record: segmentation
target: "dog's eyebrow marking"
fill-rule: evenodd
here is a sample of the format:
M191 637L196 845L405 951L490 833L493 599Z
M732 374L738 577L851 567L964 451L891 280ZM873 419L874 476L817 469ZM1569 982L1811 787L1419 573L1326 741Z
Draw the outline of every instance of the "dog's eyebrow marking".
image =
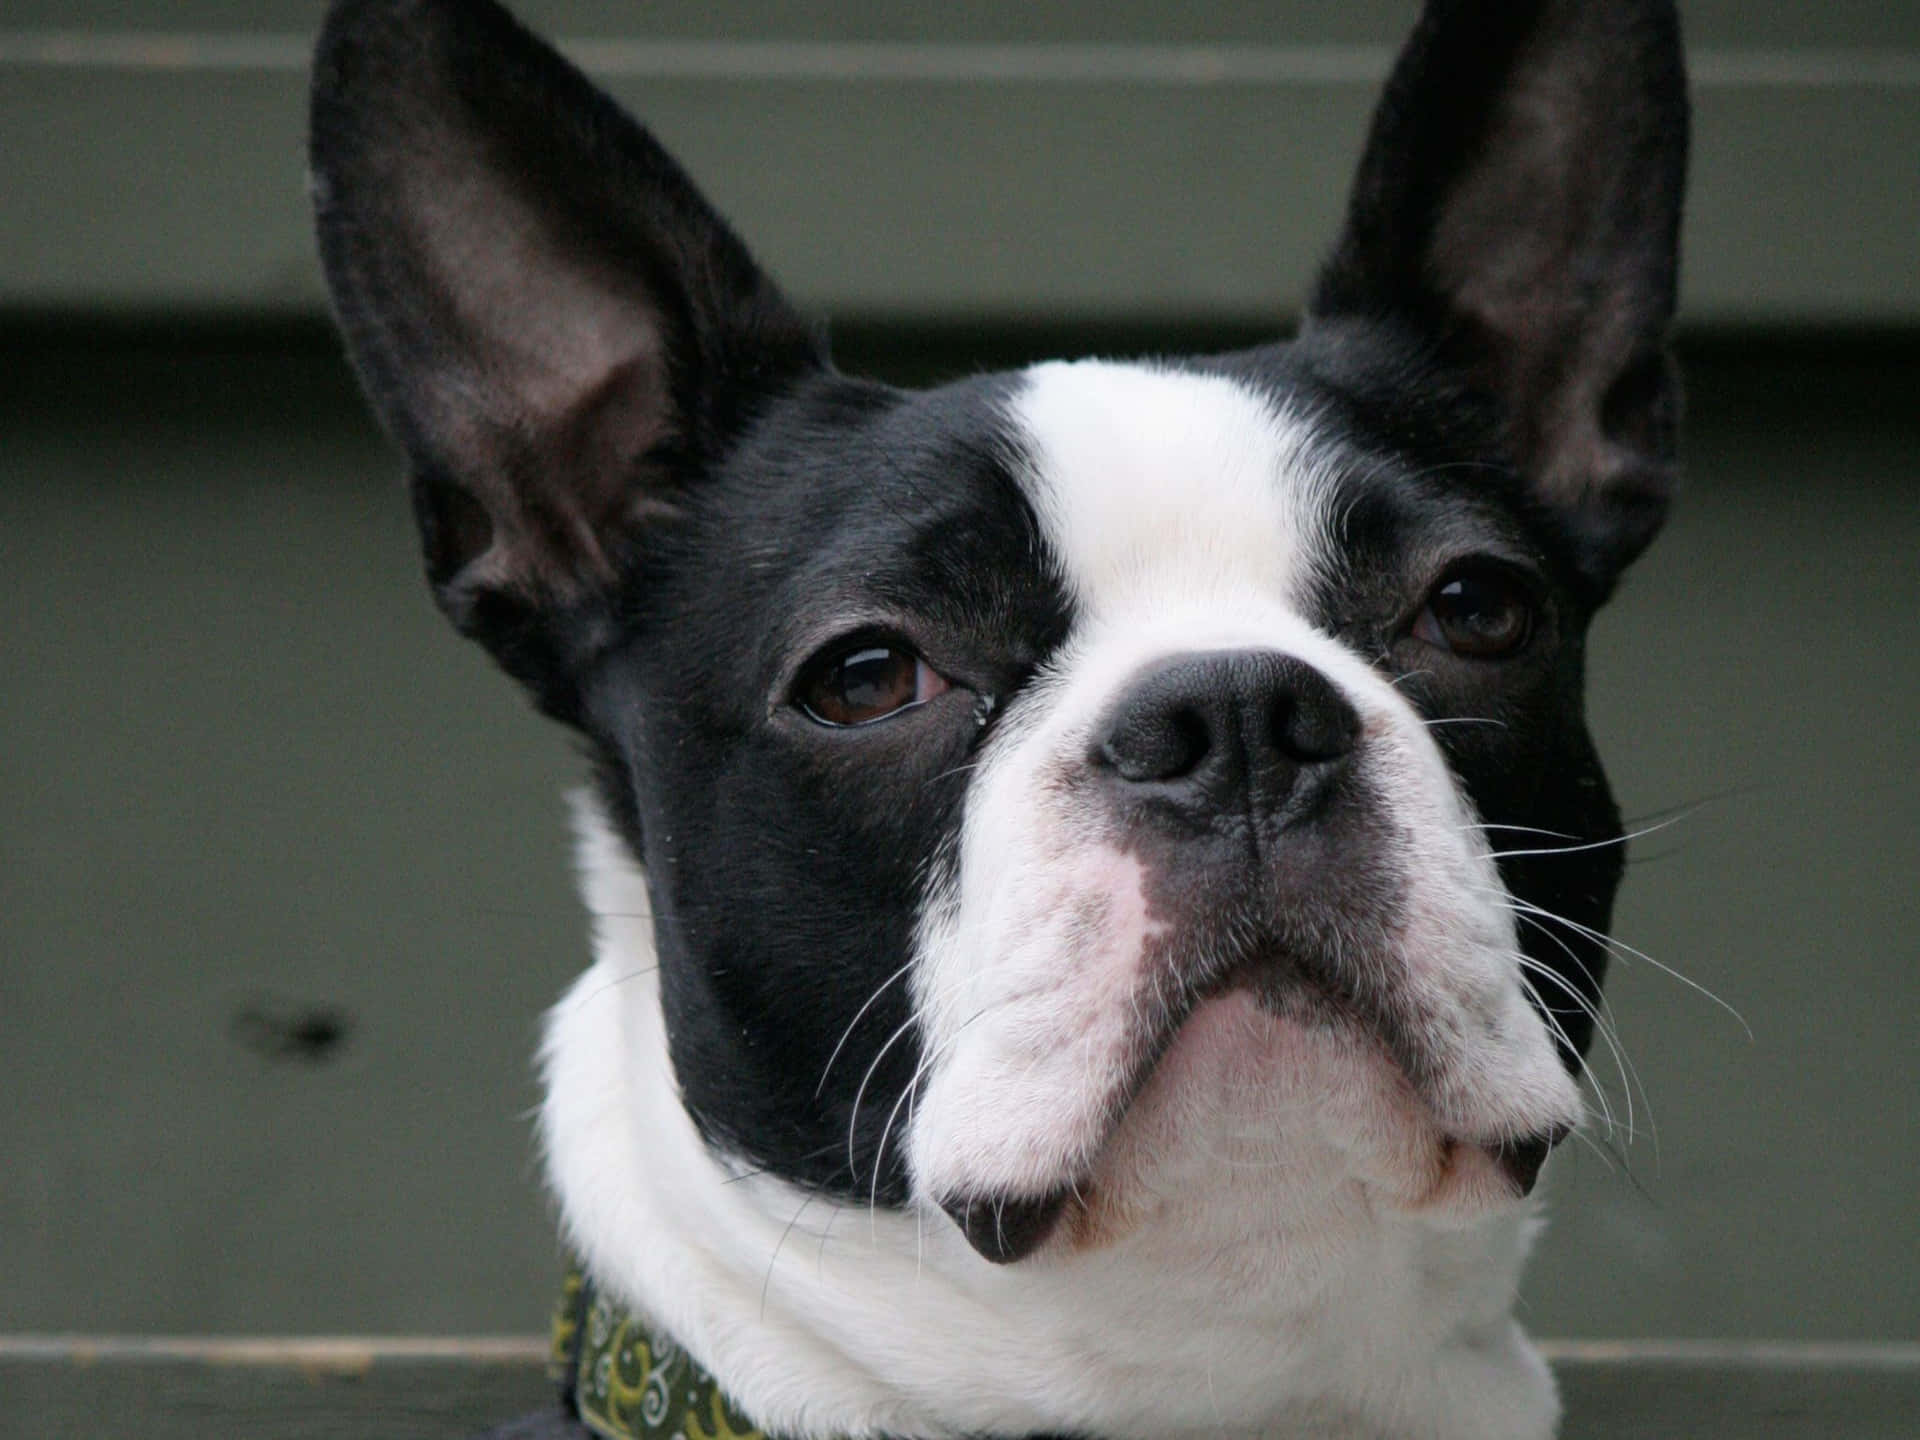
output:
M1078 362L1044 364L1029 370L1011 404L1011 419L1022 433L1026 460L1019 477L1082 614L1106 620L1136 603L1198 602L1250 586L1265 597L1298 608L1332 550L1332 496L1336 471L1308 423L1228 377L1144 365Z

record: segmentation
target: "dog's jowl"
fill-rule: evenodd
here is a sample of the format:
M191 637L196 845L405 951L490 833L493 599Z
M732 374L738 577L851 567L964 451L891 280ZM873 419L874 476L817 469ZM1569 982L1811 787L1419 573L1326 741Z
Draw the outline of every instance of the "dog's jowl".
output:
M1234 354L1045 365L914 393L851 377L652 137L489 0L351 0L333 7L315 61L311 163L321 249L342 329L372 402L407 454L427 573L439 605L594 756L577 826L596 960L548 1022L541 1135L567 1243L578 1256L567 1400L600 1433L671 1434L641 1390L777 1437L1547 1436L1557 1420L1551 1377L1510 1316L1547 1152L1582 1121L1576 1075L1594 1026L1621 829L1582 717L1586 624L1661 523L1674 480L1677 389L1666 350L1688 121L1675 15L1658 0L1432 1L1386 85L1347 211L1296 338Z

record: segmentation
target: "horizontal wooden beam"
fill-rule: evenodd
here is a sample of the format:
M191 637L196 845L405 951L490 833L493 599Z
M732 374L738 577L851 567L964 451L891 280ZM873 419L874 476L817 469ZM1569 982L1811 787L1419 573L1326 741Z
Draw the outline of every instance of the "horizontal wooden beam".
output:
M401 1363L544 1365L550 1342L542 1335L154 1335L0 1332L0 1364L193 1364L362 1373L377 1365ZM1687 1369L1741 1371L1909 1373L1920 1381L1920 1341L1790 1341L1696 1338L1538 1339L1537 1346L1557 1369Z
M639 39L576 39L568 47L673 147L794 293L825 313L887 319L1244 320L1292 312L1332 231L1389 47L1376 43L1251 44ZM323 304L307 226L302 140L307 36L299 32L36 29L0 31L0 183L10 213L0 232L0 309L315 313ZM1686 243L1685 314L1696 323L1905 325L1920 322L1920 180L1920 51L1798 46L1747 48L1696 49L1697 138Z
M129 1426L145 1440L197 1440L209 1434L243 1434L263 1440L379 1434L385 1440L447 1440L551 1402L541 1367L546 1342L536 1337L338 1337L232 1338L0 1335L0 1440L36 1440ZM1695 1440L1832 1440L1907 1440L1920 1407L1920 1346L1909 1344L1811 1344L1639 1340L1548 1343L1568 1412L1561 1440L1644 1440L1683 1435Z

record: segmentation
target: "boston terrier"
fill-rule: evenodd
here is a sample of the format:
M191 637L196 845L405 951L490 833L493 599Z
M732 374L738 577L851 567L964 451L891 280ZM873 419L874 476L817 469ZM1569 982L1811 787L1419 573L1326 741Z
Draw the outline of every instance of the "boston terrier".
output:
M852 377L650 134L490 0L342 0L327 17L313 74L311 173L320 247L340 326L371 402L406 454L426 571L440 609L588 748L595 781L576 822L596 959L547 1022L540 1135L574 1272L559 1330L569 1405L512 1433L824 1437L1546 1437L1557 1423L1553 1378L1511 1316L1543 1161L1583 1118L1577 1075L1595 1028L1622 829L1582 713L1587 623L1661 524L1676 478L1677 381L1668 350L1688 120L1677 20L1668 0L1431 0L1384 89L1339 234L1292 340L1202 357L1050 363L915 392Z

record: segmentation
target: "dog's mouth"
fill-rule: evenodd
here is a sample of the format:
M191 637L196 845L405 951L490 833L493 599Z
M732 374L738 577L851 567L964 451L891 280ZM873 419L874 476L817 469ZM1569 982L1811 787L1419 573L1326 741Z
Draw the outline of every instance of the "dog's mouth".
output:
M1522 1136L1477 1137L1450 1132L1421 1099L1418 1078L1427 1063L1392 1019L1297 968L1248 961L1235 966L1158 1016L1142 1020L1137 1058L1115 1090L1104 1134L1087 1161L1040 1194L955 1194L939 1202L976 1252L996 1265L1024 1261L1059 1235L1078 1246L1094 1244L1115 1228L1113 1217L1128 1207L1116 1199L1132 1150L1152 1147L1136 1133L1162 1123L1141 1114L1166 1109L1167 1092L1185 1091L1178 1108L1191 1109L1196 1088L1217 1084L1226 1070L1243 1106L1249 1086L1271 1081L1278 1111L1283 1069L1314 1061L1298 1053L1329 1045L1365 1060L1380 1090L1405 1112L1423 1196L1476 1189L1485 1203L1517 1203L1531 1194L1550 1151L1572 1132L1564 1122Z

